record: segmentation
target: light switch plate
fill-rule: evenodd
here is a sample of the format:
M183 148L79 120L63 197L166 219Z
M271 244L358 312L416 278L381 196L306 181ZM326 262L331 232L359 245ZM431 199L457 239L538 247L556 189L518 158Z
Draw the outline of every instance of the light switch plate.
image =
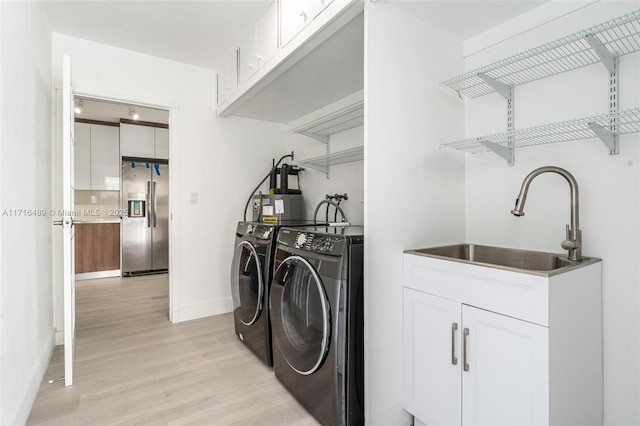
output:
M196 192L191 192L190 197L190 203L193 204L198 204L198 193Z

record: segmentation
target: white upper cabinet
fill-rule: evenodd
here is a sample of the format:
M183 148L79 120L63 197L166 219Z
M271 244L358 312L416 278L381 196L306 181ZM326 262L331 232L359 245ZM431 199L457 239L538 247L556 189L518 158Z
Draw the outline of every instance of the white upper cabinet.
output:
M119 190L120 163L119 146L119 136L118 127L98 124L75 123L74 142L74 188L78 190Z
M86 123L75 123L74 136L74 188L77 189L84 190L91 189L91 169L90 165L91 159L91 137L90 124Z
M154 158L159 159L169 159L169 129L163 128L154 128L155 138L155 154Z
M218 66L217 115L222 116L235 115L277 122L285 124L363 88L364 27L362 19L364 4L361 0L279 0L268 2L268 6L260 17L236 45L226 59ZM312 84L308 84L311 72L315 77Z
M280 0L280 47L284 46L289 42L321 12L334 0Z
M168 159L169 153L169 130L165 128L160 128L141 125L136 125L121 123L120 127L121 147L123 157L134 157L154 159Z
M278 47L278 25L277 4L274 0L270 5L268 9L263 13L257 23L254 24L242 40L239 47L239 83L241 84L245 82L270 59L277 53Z
M217 86L218 94L217 101L218 105L222 103L228 99L230 95L234 92L238 85L238 49L234 49L230 55L225 60L222 64L218 73L218 88Z
M153 127L121 123L120 126L121 148L122 156L148 158L154 158L155 154L155 135Z
M120 163L119 146L119 132L118 127L113 126L95 125L91 125L91 189L100 190L119 190Z

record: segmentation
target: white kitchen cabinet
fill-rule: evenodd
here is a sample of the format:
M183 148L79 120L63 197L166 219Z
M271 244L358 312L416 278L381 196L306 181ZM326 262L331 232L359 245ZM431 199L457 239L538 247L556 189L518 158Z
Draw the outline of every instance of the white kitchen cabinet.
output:
M169 159L169 129L165 128L154 128L154 139L155 153L154 158L159 159Z
M91 135L90 124L86 123L75 123L74 130L74 189L85 190L91 189Z
M169 159L169 129L165 128L148 126L149 125L137 125L122 123L120 125L121 151L123 157L133 157L153 159Z
M601 262L595 259L579 267L556 274L519 272L407 253L404 257L404 408L416 417L416 424L487 425L602 424L602 353Z
M321 12L334 0L280 0L280 47L284 46L289 42Z
M236 47L232 52L223 62L218 73L217 95L217 103L219 105L229 98L238 86L238 50Z
M154 158L155 153L155 135L153 127L120 123L121 156L126 157Z
M277 53L278 47L278 25L277 2L274 1L251 28L240 43L238 54L239 58L239 83L241 84L245 82L270 59Z
M74 132L74 188L80 190L119 190L120 163L118 127L98 124L81 123L76 122Z
M91 189L98 190L119 190L120 163L119 142L119 127L91 124Z

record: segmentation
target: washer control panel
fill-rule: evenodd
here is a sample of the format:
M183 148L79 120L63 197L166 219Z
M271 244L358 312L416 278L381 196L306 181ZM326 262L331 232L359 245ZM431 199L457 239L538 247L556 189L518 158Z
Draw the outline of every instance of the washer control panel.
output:
M333 254L336 250L342 248L344 239L343 237L330 235L316 234L312 233L298 232L293 247L296 248L320 253Z

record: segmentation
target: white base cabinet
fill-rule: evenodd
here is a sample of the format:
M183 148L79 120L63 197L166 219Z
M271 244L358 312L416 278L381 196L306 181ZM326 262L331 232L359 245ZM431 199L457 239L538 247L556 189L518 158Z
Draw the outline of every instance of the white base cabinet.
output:
M531 425L562 424L585 425L602 424L602 340L601 317L601 263L597 262L557 276L531 275L415 255L405 254L404 303L404 406L416 419L416 424L439 425ZM485 300L494 300L492 306L483 306ZM521 311L521 319L512 314Z

